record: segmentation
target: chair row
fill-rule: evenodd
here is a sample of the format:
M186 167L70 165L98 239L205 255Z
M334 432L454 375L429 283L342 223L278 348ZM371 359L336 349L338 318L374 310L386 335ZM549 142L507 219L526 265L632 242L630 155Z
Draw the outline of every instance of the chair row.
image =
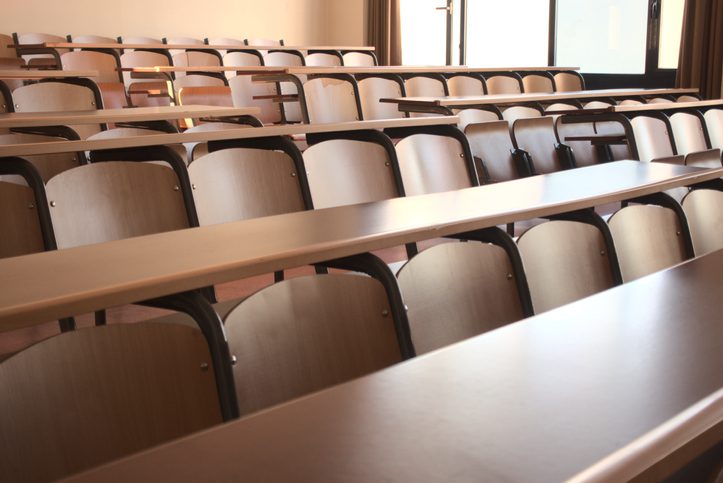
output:
M370 277L353 274L318 275L282 281L259 292L232 308L223 320L230 350L235 357L233 378L240 414L246 414L387 367L404 359L492 329L635 278L692 256L685 217L675 203L663 196L639 200L615 214L607 224L590 212L570 214L530 229L516 243L496 228L458 235L466 242L445 243L419 253L403 267L394 283L370 254L330 266L367 271ZM181 324L149 322L70 331L36 345L0 364L0 385L5 388L0 403L5 438L0 455L6 477L26 481L51 480L222 422L219 406L208 344L196 328ZM139 194L140 210L123 214L127 225L141 213L177 207L175 218L183 218L177 180L166 166L145 163L103 162L75 169L74 195L62 197L61 180L48 182L49 208L64 210L63 220L69 220L71 204L90 194L97 199L101 186L89 190L84 182L101 183L111 174ZM692 228L697 222L720 249L723 192L702 189L692 191L683 202ZM73 216L86 217L85 230L103 215L76 209ZM146 193L158 183L152 202ZM406 312L407 326L396 317ZM298 178L281 168L284 178ZM246 148L227 148L214 154Z

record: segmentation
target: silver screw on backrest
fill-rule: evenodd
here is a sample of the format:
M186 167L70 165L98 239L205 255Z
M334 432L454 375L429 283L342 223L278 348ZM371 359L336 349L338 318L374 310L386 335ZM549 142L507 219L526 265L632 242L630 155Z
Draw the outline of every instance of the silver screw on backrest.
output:
M54 201L50 201L50 205L51 207L55 207L56 206L56 202Z
M209 369L209 364L205 362L203 362L202 364L201 362L200 368L202 372L207 372Z
M180 187L176 185L173 188L174 191L179 191L180 189Z
M389 315L389 311L387 309L383 309L382 312L382 316L386 317L387 316Z
M28 208L30 209L34 209L35 207L36 206L32 203L29 203Z

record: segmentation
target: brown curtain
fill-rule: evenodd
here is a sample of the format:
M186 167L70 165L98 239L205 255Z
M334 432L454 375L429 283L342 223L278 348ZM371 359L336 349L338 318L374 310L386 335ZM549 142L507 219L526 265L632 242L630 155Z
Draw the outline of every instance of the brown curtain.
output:
M723 53L723 0L687 0L686 2L676 83L680 87L699 87L702 98L721 98Z
M367 40L375 49L380 65L401 65L401 39L400 16L400 0L368 0L367 17Z

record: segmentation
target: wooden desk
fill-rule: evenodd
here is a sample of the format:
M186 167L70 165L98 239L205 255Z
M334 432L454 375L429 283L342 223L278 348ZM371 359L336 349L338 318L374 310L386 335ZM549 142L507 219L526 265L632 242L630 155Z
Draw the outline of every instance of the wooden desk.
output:
M533 72L546 71L550 72L569 71L578 71L579 67L538 66L528 67L481 67L459 66L385 66L363 67L317 67L309 66L307 67L290 67L286 69L286 73L294 75L333 74L408 74L435 73L451 74L456 73L483 73L506 72Z
M187 118L210 117L222 117L252 115L256 115L260 112L259 108L251 107L238 108L195 105L177 106L141 107L114 109L103 109L83 111L29 112L0 114L0 128L38 127L40 126L90 124L171 120Z
M22 44L9 46L20 50L27 49L122 49L181 50L241 50L306 51L310 50L317 51L373 51L376 49L371 46L269 46L229 44L215 44L211 45L207 44L162 44L102 43L47 42L36 44Z
M415 127L456 124L459 118L452 116L440 116L436 117L387 119L383 120L355 121L336 123L302 124L292 124L244 129L228 129L208 132L161 134L134 136L103 140L88 140L51 142L5 145L0 145L0 157L21 156L115 149L133 147L141 147L184 143L256 138L272 136L287 136L309 134L407 127Z
M43 70L21 69L8 69L6 70L0 69L0 80L29 80L55 78L98 77L98 71L92 70Z
M680 102L658 103L639 105L623 106L615 105L608 108L608 112L621 113L656 111L674 110L695 109L715 107L723 107L723 99L714 99L712 100L708 100L693 102Z
M256 275L421 240L594 206L717 178L723 176L723 169L701 169L664 164L621 161L463 190L389 200L373 203L296 213L191 229L0 260L0 331L11 330L72 315L157 297Z
M657 481L723 439L723 326L720 322L723 284L723 250L549 312L336 387L109 464L63 481L71 482L182 481L492 481L537 482L626 481L639 475Z
M450 113L452 109L474 108L482 106L512 104L521 104L535 102L554 103L569 100L577 100L607 98L634 97L645 97L667 95L697 94L699 89L609 89L546 93L499 94L495 95L475 96L420 97L383 98L379 101L398 104L400 111L411 112L423 112Z
M237 66L150 66L146 67L129 67L119 68L118 70L124 72L129 72L137 74L171 73L180 72L186 73L195 72L207 72L211 73L228 72L236 72L239 74L281 74L285 73L287 69L282 67L258 66L245 66L241 67Z

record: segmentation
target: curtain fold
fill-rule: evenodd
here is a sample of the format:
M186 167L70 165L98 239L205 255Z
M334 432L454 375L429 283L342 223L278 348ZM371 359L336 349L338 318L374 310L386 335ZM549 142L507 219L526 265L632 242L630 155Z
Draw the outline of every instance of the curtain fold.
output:
M723 0L687 0L685 8L678 69L676 81L676 85L680 87L699 87L702 98L721 98L723 86Z
M400 65L402 60L401 49L400 4L400 0L368 0L367 15L367 38L369 43L375 47L375 51L380 65Z

